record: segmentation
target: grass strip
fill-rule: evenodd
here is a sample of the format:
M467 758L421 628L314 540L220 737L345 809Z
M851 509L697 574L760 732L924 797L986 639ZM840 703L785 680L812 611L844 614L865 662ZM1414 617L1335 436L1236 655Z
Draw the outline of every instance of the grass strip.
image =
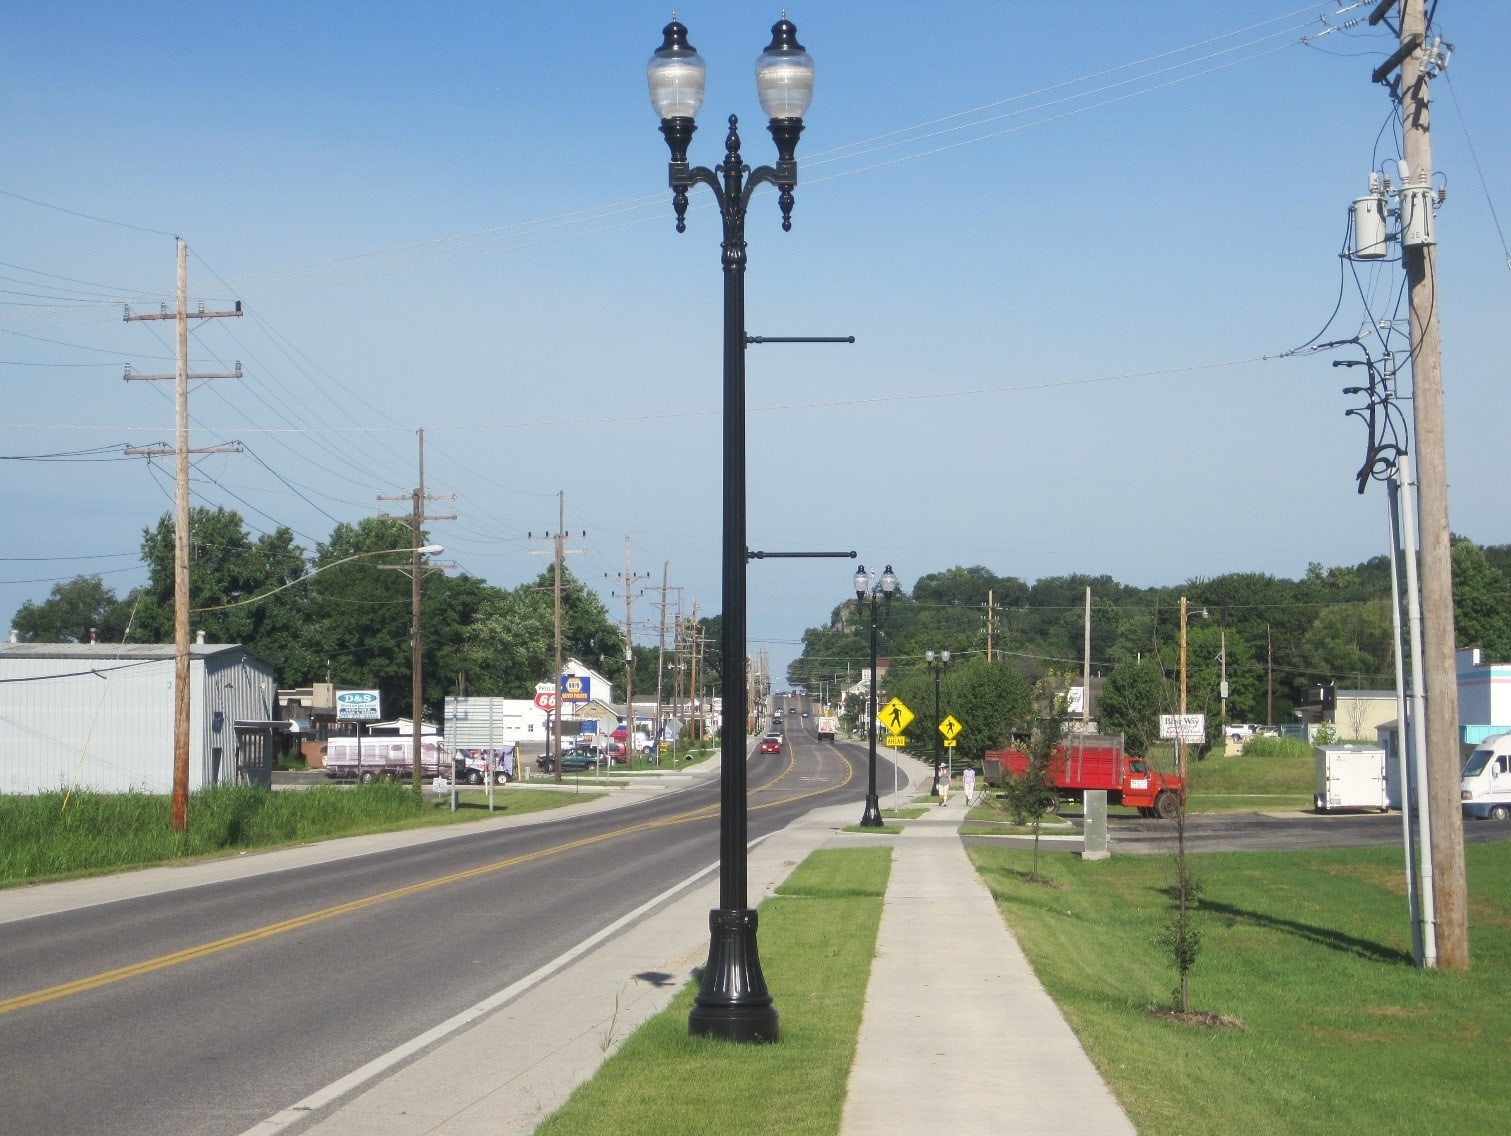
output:
M1031 963L1143 1136L1251 1136L1255 1133L1466 1134L1488 1132L1511 1103L1511 1082L1497 1075L1511 1031L1511 844L1476 844L1466 847L1470 888L1472 972L1421 971L1412 966L1400 850L1388 848L1290 852L1204 854L1190 857L1202 891L1195 918L1202 945L1191 977L1192 1007L1236 1018L1243 1028L1207 1029L1149 1016L1150 1005L1170 1006L1177 979L1169 949L1159 943L1170 912L1171 859L1130 855L1092 863L1064 853L1042 856L1041 867L1059 889L1027 883L1028 853L995 845L968 850Z
M564 1106L536 1130L539 1136L647 1136L715 1134L722 1136L832 1136L838 1130L849 1073L852 1066L891 859L889 848L824 849L810 855L760 908L760 948L762 967L780 1015L781 1042L773 1045L747 1046L688 1036L687 1020L695 991L690 985L664 1012L644 1024Z
M170 831L171 804L168 795L76 792L0 797L0 887L100 874L157 864L354 835L474 821L493 815L519 815L591 799L591 795L549 790L496 790L494 814L487 810L485 789L463 792L458 811L451 811L449 796L416 798L409 785L378 783L345 787L327 786L277 793L245 786L219 786L190 794L185 833Z

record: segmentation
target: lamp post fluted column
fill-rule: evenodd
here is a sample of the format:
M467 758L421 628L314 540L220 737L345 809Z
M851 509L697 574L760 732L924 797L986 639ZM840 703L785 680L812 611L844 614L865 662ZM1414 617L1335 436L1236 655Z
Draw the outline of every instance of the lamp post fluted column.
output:
M678 233L684 232L689 188L702 183L714 193L722 219L723 316L722 675L720 870L720 907L710 912L710 949L698 996L689 1017L689 1033L739 1042L775 1042L779 1036L778 1016L759 964L756 915L747 902L746 721L748 686L746 671L747 599L744 276L746 257L744 222L751 195L761 183L777 186L784 232L790 230L797 171L794 154L812 92L813 61L797 41L795 25L783 18L772 27L772 41L756 61L757 89L779 155L775 165L750 168L742 160L737 116L729 116L724 161L713 169L690 166L686 155L704 93L705 63L687 41L687 28L674 19L663 30L663 41L646 67L650 96L670 152L669 176Z
M940 698L941 678L944 668L950 661L951 653L947 650L937 653L931 649L925 651L926 662L933 676L934 684L934 719L935 725L933 741L934 751L934 775L931 785L931 796L939 796L938 778L943 759L941 752L941 734L938 728L941 722L940 713Z
M891 565L887 565L879 579L873 584L871 576L863 566L858 567L853 580L861 612L865 613L868 594L870 601L870 677L867 730L868 740L868 790L863 815L859 823L864 827L882 827L883 821L879 807L876 771L876 738L879 709L877 688L878 648L878 594L884 598L888 611L897 581Z

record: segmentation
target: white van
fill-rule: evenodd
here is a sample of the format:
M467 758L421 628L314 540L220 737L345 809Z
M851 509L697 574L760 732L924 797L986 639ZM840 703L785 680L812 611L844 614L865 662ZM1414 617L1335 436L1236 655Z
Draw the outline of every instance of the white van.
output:
M1467 817L1503 821L1511 818L1511 733L1503 733L1486 739L1471 754L1465 763L1461 779L1461 795L1463 814Z

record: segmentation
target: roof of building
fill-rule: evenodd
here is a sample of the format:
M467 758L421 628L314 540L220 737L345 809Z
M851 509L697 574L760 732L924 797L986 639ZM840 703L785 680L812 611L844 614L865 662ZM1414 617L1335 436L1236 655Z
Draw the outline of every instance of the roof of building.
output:
M78 659L95 661L172 659L176 656L174 644L58 643L33 643L0 643L0 659ZM271 669L271 664L241 644L224 644L196 643L189 646L190 657L204 659L229 654L241 654L257 660Z

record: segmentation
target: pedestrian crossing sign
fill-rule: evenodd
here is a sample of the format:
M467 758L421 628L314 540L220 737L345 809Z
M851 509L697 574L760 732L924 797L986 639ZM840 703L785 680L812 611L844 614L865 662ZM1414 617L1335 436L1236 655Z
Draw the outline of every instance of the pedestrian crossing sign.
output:
M882 725L893 735L903 734L916 715L897 698L893 697L881 709L878 718Z

